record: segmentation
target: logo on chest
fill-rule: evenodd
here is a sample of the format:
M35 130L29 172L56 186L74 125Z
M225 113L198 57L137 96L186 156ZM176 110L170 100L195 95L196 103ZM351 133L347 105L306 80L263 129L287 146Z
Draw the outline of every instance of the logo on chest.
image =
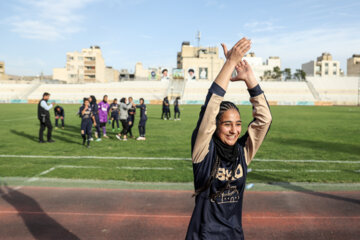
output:
M243 175L243 170L241 164L239 163L235 171L234 176L232 176L232 170L231 170L224 168L218 168L217 175L216 173L216 178L221 181L225 181L230 179L233 181L242 177Z

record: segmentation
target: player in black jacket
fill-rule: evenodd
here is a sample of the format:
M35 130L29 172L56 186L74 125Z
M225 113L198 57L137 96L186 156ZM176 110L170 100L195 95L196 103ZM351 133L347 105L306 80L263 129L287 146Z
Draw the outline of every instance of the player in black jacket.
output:
M61 106L57 105L57 107L56 105L54 109L55 121L55 127L57 130L58 126L58 120L60 119L61 121L62 129L64 129L64 119L65 115L64 110Z

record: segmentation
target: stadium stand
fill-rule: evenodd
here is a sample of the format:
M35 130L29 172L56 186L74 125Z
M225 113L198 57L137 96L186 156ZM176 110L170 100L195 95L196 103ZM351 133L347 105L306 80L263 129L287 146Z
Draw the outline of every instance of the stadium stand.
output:
M331 102L335 105L354 105L358 104L359 91L360 83L360 77L354 77L332 78L308 77L307 80L312 83L312 84L318 93L321 101L326 101Z
M131 96L135 99L144 98L147 103L160 104L165 95L171 98L180 96L182 100L182 104L202 104L204 100L211 83L210 81L189 81L185 82L177 80L171 80L166 82L156 81L130 81L107 83L71 84L39 84L41 83L27 84L22 83L18 84L0 83L0 102L7 103L33 103L38 101L44 92L51 92L51 99L61 103L80 103L84 96L94 95L101 100L103 95L107 94L110 100L114 98L128 97ZM359 90L360 78L356 77L326 78L320 78L308 77L306 82L297 82L293 81L283 82L261 82L262 89L266 92L267 99L271 105L357 105L359 100ZM249 97L244 82L230 83L225 99L240 104L249 104Z

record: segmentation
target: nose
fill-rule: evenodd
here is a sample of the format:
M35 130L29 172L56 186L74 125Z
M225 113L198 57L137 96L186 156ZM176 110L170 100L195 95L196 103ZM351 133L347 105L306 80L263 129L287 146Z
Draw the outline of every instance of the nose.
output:
M236 125L232 124L229 131L231 134L235 133L235 126Z

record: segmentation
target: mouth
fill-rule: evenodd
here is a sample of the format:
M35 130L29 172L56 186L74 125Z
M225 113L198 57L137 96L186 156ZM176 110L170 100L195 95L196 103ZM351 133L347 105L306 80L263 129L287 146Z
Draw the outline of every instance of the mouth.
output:
M237 140L238 136L236 135L226 135L226 139L230 141Z

